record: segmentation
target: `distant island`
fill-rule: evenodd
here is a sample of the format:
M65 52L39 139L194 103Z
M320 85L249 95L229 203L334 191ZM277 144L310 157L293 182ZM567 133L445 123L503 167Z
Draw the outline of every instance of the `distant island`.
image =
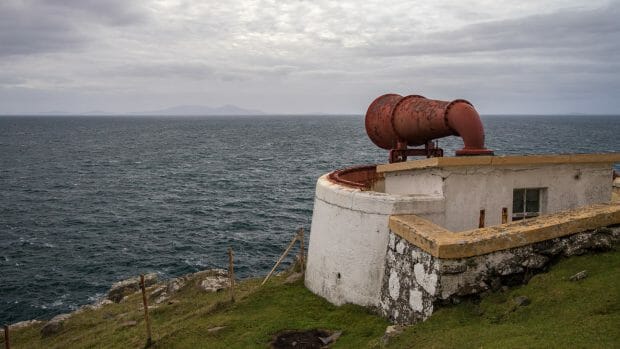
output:
M263 111L255 109L247 109L233 105L225 105L217 107L213 107L201 105L181 105L158 110L129 112L113 112L97 110L82 112L56 111L49 111L34 113L25 113L21 115L60 116L97 116L116 115L121 116L125 115L132 116L140 115L145 116L223 116L264 115ZM10 115L20 115L14 113Z

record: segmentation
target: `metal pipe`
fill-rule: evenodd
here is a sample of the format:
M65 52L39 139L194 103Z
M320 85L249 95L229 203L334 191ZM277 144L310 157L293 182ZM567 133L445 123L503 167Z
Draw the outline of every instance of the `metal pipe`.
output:
M386 94L375 99L370 105L366 114L365 125L367 133L373 143L384 149L397 150L402 150L409 146L428 145L432 140L452 135L459 136L463 139L464 147L456 152L456 155L493 155L492 151L484 148L484 130L479 115L471 104L467 100L458 99L451 102L428 99L422 96L414 95L403 97L396 94Z

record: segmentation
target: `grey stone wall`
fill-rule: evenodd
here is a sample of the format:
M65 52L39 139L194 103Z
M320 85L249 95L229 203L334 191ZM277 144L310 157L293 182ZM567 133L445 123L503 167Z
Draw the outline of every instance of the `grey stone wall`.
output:
M612 249L616 243L620 242L620 226L615 226L586 231L560 238L545 241L525 246L462 259L442 259L434 257L390 231L385 263L385 272L381 290L380 313L394 323L404 324L415 323L427 319L437 306L458 301L463 297L474 295L490 290L497 290L505 285L510 286L527 282L532 275L542 271L557 258L562 256L567 257L595 251L603 251Z

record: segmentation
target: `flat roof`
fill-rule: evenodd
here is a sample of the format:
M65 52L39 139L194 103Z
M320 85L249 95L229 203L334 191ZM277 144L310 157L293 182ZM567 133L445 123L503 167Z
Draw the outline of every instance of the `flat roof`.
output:
M389 227L392 232L437 258L454 259L476 256L498 251L527 245L602 227L620 224L620 202L612 202L608 204L597 204L576 209L500 225L460 232L452 232L427 220L415 215L391 215L389 221Z
M569 164L603 163L607 163L611 164L620 162L620 153L600 153L596 154L533 155L501 156L471 156L449 157L438 157L395 163L378 165L376 169L377 173L381 173L403 171L430 168L455 167L466 166L496 166L519 165Z

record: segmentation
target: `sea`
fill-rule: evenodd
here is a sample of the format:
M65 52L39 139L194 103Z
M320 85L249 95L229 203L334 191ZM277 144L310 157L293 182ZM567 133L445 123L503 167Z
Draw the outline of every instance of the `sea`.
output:
M236 274L242 278L266 275L299 227L310 231L315 184L318 177L332 170L360 164L386 163L388 153L370 142L364 131L364 116L261 116L236 117L40 116L0 117L0 323L10 323L30 319L43 319L74 310L103 296L113 282L143 273L155 272L163 279L211 268L225 268L228 264L226 250L230 247L235 251ZM620 151L620 116L555 115L527 116L483 116L487 147L498 154L599 153ZM449 157L463 144L460 138L448 137L438 141Z

